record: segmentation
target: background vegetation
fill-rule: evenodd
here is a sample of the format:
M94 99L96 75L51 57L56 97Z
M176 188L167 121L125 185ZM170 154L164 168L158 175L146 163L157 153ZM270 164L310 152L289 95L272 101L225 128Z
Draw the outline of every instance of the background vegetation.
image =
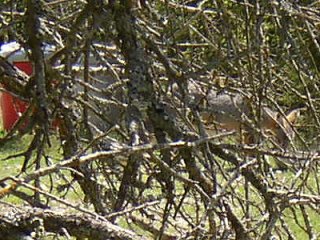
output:
M37 239L305 239L319 239L319 198L318 147L320 122L319 79L319 62L320 58L319 35L320 22L319 1L187 0L108 0L34 0L18 1L2 0L0 6L0 37L2 45L14 41L21 45L20 51L25 51L34 68L34 73L30 78L13 68L4 58L0 59L0 79L3 89L28 102L29 106L22 119L11 131L4 132L0 142L3 161L1 165L0 239L30 237ZM215 131L215 126L205 125L201 118L202 106L193 104L194 93L189 90L190 83L196 84L199 93L206 93L210 90L240 94L250 98L250 107L256 116L254 124L259 127L259 112L266 105L283 116L289 109L303 108L300 119L294 127L297 136L287 149L276 147L260 132L260 142L246 145L232 132Z

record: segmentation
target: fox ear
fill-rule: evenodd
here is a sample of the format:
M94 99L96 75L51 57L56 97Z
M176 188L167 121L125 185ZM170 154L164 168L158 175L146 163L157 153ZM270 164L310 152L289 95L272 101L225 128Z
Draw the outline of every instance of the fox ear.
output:
M293 110L286 115L287 120L292 124L295 123L300 116L301 109L300 108L298 109Z

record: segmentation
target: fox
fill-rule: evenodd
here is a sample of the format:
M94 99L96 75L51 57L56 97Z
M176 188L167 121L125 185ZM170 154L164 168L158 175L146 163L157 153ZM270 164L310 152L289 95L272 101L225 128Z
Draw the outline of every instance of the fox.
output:
M253 144L258 142L257 137L257 129L260 129L264 135L270 136L274 143L283 149L286 149L293 140L297 131L294 130L294 125L300 116L301 108L293 109L286 114L282 114L274 110L267 106L262 106L260 109L259 117L253 113L251 99L237 92L233 93L225 91L219 91L212 89L204 93L198 88L193 88L192 100L199 110L201 118L206 125L213 124L219 129L224 129L230 131L235 131L244 137L243 143L248 144Z

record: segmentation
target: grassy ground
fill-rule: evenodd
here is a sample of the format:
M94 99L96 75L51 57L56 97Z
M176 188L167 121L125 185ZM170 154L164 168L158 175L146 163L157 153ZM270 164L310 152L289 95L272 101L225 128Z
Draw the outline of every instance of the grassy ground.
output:
M12 140L0 146L0 179L10 176L15 176L19 174L24 160L23 156L8 158L9 157L26 151L33 138L33 135L27 135L19 139ZM285 211L282 219L286 222L296 239L308 239L307 234L301 229L305 227L303 223L303 215L300 208L296 206L293 211L289 209ZM54 146L51 148L45 148L46 155L50 157L53 162L61 160L61 149L59 149L59 142L53 137L52 141ZM288 186L290 185L290 181L295 175L289 171L287 172L280 172L276 174L279 181ZM320 232L320 222L318 221L319 215L312 211L312 212L307 209L307 211L315 232ZM66 198L69 201L79 201L79 196L75 191L71 191ZM319 176L314 176L314 178L309 178L311 182L308 181L309 186L315 189L317 184L315 179ZM65 183L56 174L54 177L54 186ZM14 197L9 197L4 200L14 203L20 203L21 201ZM49 186L50 179L45 177L42 183L44 187ZM4 136L4 132L0 129L0 137ZM255 198L254 190L253 188L251 198ZM57 190L54 190L53 194L57 194ZM45 166L45 162L41 163ZM0 121L2 119L0 115ZM67 172L65 176L68 176ZM298 220L301 226L297 222ZM239 189L241 192L241 187Z

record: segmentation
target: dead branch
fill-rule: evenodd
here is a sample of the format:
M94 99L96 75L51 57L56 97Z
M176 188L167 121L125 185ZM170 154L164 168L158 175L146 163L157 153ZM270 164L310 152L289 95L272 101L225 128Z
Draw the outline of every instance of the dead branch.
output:
M115 225L106 220L97 219L91 216L84 214L71 213L61 209L49 210L45 210L37 208L17 208L6 206L1 206L1 212L0 216L1 222L0 229L1 235L1 239L10 239L14 233L15 235L19 233L27 235L35 231L37 227L42 226L48 232L52 232L58 234L63 234L63 229L65 229L69 235L80 238L101 239L144 239L144 237L140 236L133 232L122 228Z

